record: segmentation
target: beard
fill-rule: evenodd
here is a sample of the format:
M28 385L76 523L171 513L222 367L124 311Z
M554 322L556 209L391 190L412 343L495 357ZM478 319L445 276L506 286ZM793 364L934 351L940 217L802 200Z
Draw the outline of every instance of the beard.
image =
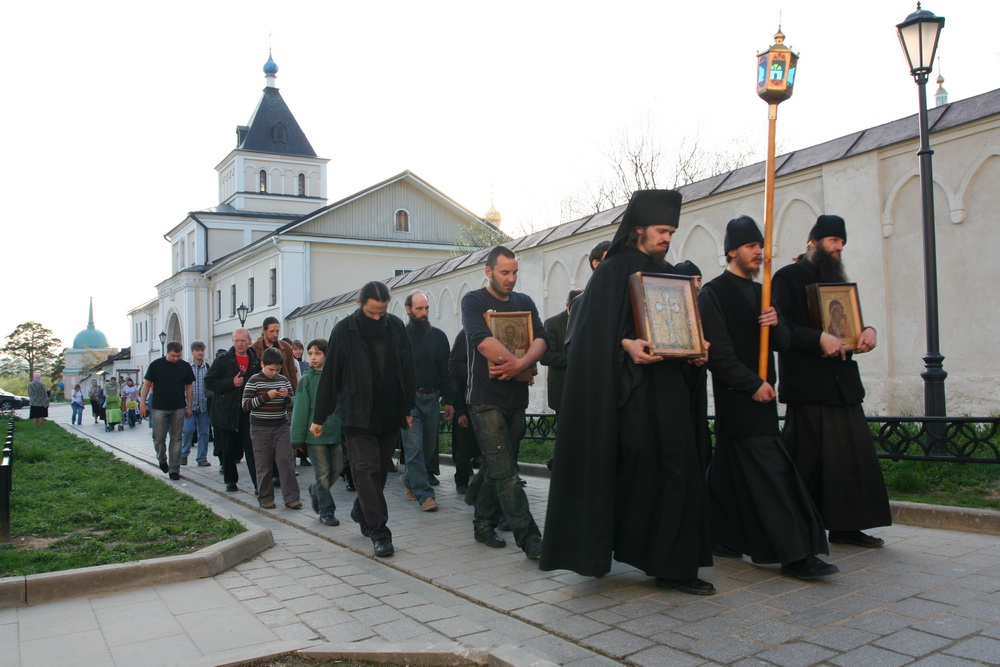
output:
M824 251L818 244L814 249L809 258L818 268L819 276L819 281L825 283L842 283L848 281L841 259L832 256Z
M429 326L429 318L425 316L421 318L416 316L411 312L408 315L409 322L418 330L426 330Z

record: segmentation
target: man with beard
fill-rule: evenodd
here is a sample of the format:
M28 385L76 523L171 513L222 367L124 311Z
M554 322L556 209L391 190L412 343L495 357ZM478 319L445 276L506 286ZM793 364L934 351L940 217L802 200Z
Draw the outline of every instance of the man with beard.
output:
M372 539L375 557L388 557L394 553L391 530L387 527L388 511L384 495L384 486L393 463L393 454L399 440L399 429L411 427L415 391L413 358L403 321L387 312L390 297L387 285L373 280L359 290L357 311L334 325L329 341L330 354L316 388L316 400L310 432L316 437L322 436L324 423L329 415L335 412L343 426L354 485L358 491L350 516L359 526L362 534Z
M236 328L232 335L233 346L228 351L217 357L205 377L205 387L214 394L210 411L216 439L222 452L222 470L227 492L237 492L239 476L237 465L240 459L244 458L256 496L257 486L255 460L251 443L249 413L243 410L241 404L245 381L261 371L260 360L252 349L250 331L245 328Z
M406 297L405 308L409 321L405 328L413 351L416 380L415 405L411 412L412 426L404 431L403 438L406 467L403 480L408 499L417 501L422 511L436 511L438 507L432 487L439 483L434 474L438 472L438 428L442 398L446 421L453 418L453 390L448 365L450 350L445 333L429 324L429 301L425 294L416 292Z
M574 302L566 382L562 399L540 569L569 569L586 576L602 576L610 570L612 558L633 566L656 578L656 586L699 595L713 595L715 586L698 578L698 567L712 565L708 528L705 483L699 455L691 395L699 370L686 360L650 355L651 342L637 338L627 278L636 272L673 273L664 258L680 219L681 193L669 190L647 190L634 193L604 261L595 270L583 295Z
M698 296L704 336L712 345L708 366L712 373L716 418L715 424L716 444L708 475L715 554L735 558L746 552L755 563L782 563L782 573L805 581L836 573L839 569L816 558L815 553L829 553L820 517L781 442L775 398L773 353L768 353L768 381L757 376L761 328L770 326L770 341L772 349L787 349L791 335L773 305L761 314L761 285L754 281L762 261L762 235L753 219L743 216L728 222L724 243L727 265L726 271L706 284Z
M779 400L787 405L784 442L829 531L829 541L869 548L882 547L884 540L862 533L863 529L891 524L891 515L884 483L862 406L864 390L853 354L869 352L876 346L876 333L873 327L864 327L854 353L845 350L839 337L815 328L811 323L805 287L815 283L841 283L847 280L841 264L841 253L847 238L845 222L839 215L820 215L810 232L807 251L800 259L776 272L773 279L773 303L787 319L791 334L791 348L779 353Z
M530 512L527 497L516 472L516 454L525 431L525 410L528 404L528 385L535 371L535 364L547 350L548 339L534 303L528 295L513 291L517 281L518 263L514 252L502 246L495 246L487 256L485 272L489 282L486 287L466 293L462 300L462 320L466 338L470 380L467 397L470 417L484 458L480 475L483 482L475 501L474 536L477 541L493 548L502 548L507 544L495 532L502 515L514 534L515 541L529 559L537 559L541 550L541 534ZM532 319L533 336L524 355L519 357L508 351L486 324L485 312L506 312L529 311Z

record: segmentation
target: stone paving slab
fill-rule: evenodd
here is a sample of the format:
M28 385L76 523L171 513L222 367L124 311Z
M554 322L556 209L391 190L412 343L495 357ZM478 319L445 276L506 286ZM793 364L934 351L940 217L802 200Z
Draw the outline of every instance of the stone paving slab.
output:
M1000 657L1000 539L993 535L896 525L871 531L886 540L886 548L871 551L832 544L830 558L843 573L825 582L806 583L783 578L775 567L722 558L700 575L716 584L719 595L703 598L654 588L650 577L617 563L610 574L597 580L565 572L542 572L514 546L493 550L472 541L471 509L455 492L450 469L444 468L437 494L440 511L426 514L405 498L399 478L391 475L386 490L397 556L375 560L370 543L346 516L353 497L339 482L333 489L342 526L323 527L309 511L260 510L249 493L227 494L214 467L184 467L180 482L169 482L199 498L213 498L235 516L250 517L273 532L276 548L211 579L274 638L290 638L295 642L411 641L409 635L431 643L459 642L468 647L513 645L557 664L680 664L813 664L860 665L996 663ZM106 433L86 425L76 428L97 441L109 442L157 477L148 432ZM548 490L547 479L528 477L526 491L536 521L543 519ZM95 650L84 626L76 634L83 650ZM10 632L11 618L0 612L0 636ZM298 467L302 487L311 480L311 469Z

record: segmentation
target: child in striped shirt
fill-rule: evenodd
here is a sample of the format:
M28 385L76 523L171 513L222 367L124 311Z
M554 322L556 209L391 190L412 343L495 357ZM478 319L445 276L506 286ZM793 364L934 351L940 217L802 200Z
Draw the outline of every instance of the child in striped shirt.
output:
M248 380L244 386L242 408L250 413L250 432L257 476L259 505L266 509L275 509L272 466L277 465L285 506L291 509L302 509L302 504L294 468L294 458L290 440L290 427L286 414L293 401L291 383L280 373L283 360L279 349L267 348L262 355L262 370Z

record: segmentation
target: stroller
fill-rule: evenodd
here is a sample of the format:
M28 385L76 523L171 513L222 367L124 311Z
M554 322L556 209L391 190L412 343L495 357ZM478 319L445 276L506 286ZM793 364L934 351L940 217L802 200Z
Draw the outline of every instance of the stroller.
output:
M126 402L126 411L125 416L130 428L134 428L135 424L140 421L138 413L138 401L133 399Z
M115 395L110 395L106 397L104 408L105 408L105 428L107 432L114 431L117 425L118 431L124 431L124 426L122 417L121 402L119 396Z

